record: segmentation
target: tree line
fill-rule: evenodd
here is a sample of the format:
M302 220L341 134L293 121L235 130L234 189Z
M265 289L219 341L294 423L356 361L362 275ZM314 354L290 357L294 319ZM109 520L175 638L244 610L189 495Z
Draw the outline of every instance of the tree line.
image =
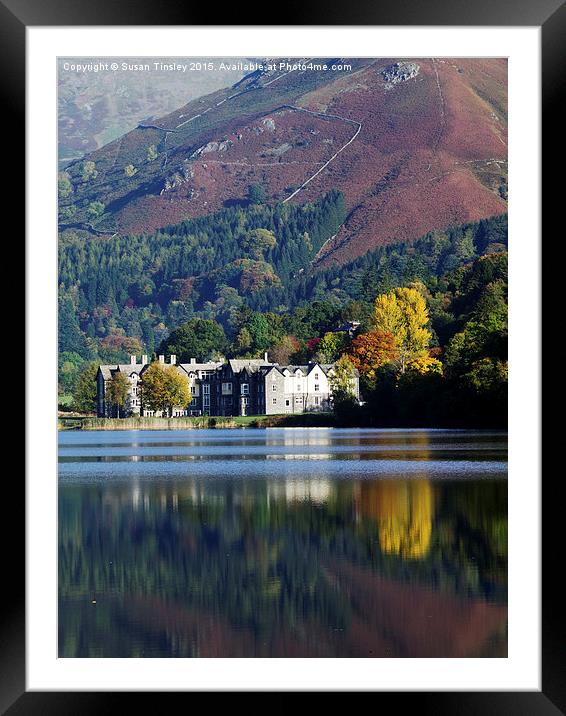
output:
M282 364L303 364L313 360L323 364L336 363L333 386L335 415L342 424L359 424L381 426L506 426L507 415L507 253L503 251L487 254L427 282L416 280L379 293L371 301L356 299L341 305L328 301L314 301L289 313L259 312L244 306L234 317L234 333L231 339L220 323L211 318L191 318L172 331L158 345L158 352L167 356L174 354L179 362L221 360L227 357L262 357L266 351L270 361ZM77 407L93 409L95 363L91 363L79 376L75 393ZM362 403L360 407L353 398L351 385L354 368L359 372Z

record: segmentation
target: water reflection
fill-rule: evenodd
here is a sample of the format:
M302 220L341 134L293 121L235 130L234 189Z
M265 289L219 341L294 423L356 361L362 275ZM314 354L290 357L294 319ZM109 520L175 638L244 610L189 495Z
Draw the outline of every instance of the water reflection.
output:
M411 481L391 480L362 483L359 489L359 508L363 516L376 519L381 550L386 554L395 554L407 559L416 559L424 557L428 551L431 539L434 509L433 489L429 480L424 479Z
M434 479L425 457L411 477L382 478L366 467L364 475L352 474L345 460L341 472L288 474L284 461L271 463L269 476L232 475L215 460L206 475L149 478L142 472L125 479L87 479L92 463L81 463L77 455L73 480L67 471L59 488L59 585L60 589L59 650L61 656L245 657L380 656L506 656L507 623L507 484L500 471L489 473L491 479ZM451 443L448 436L384 435L375 430L373 448L385 439L436 458L435 447ZM354 455L371 434L337 434L338 441L351 440ZM302 455L306 444L295 434L291 448ZM465 450L483 444L468 439ZM200 448L206 447L206 435L200 435ZM93 435L99 450L102 437ZM80 435L84 447L90 436ZM135 437L142 446L145 435ZM118 437L125 448L125 434ZM326 447L332 453L332 439Z

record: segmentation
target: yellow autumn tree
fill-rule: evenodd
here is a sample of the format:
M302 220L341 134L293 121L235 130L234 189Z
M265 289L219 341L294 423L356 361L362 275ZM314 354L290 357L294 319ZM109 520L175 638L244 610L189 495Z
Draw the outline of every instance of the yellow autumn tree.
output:
M147 369L142 376L141 391L144 408L156 411L161 411L165 415L172 415L173 408L186 406L191 399L188 381L175 366L169 366L154 362Z
M443 374L443 365L441 361L436 358L429 355L425 355L410 359L407 363L406 367L408 371L412 371L420 375L434 374L441 375Z
M375 301L374 322L376 330L389 333L393 336L398 353L398 359L401 373L405 372L408 362L427 356L432 333L428 330L429 316L425 298L418 289L410 287L399 287L386 294L379 295Z

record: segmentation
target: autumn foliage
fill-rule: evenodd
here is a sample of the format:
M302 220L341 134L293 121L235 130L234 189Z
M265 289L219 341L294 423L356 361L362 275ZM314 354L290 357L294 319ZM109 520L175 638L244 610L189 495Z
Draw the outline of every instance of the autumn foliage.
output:
M350 357L354 365L361 375L365 376L371 382L375 381L378 370L386 364L394 360L398 357L398 352L393 334L389 332L375 330L368 333L357 336L352 342L350 350Z

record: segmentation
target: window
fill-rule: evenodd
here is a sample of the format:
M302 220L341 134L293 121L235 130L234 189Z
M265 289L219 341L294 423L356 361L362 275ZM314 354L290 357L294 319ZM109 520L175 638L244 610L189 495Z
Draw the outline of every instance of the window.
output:
M248 406L249 404L249 397L243 397L242 402L242 403L244 406Z
M203 384L203 395L210 395L210 384Z
M227 394L231 394L232 392L232 383L230 382L226 382L222 383L222 393Z
M278 385L274 384L272 386L272 391L275 392L277 391L277 386Z
M300 392L301 390L301 383L297 383L297 392Z
M272 398L272 402L274 405L277 404L277 398Z
M314 378L315 380L319 380L319 374L317 373L315 373Z
M196 386L194 385L192 385L190 389L191 389L191 393L193 396L196 395Z
M285 402L285 405L288 406L290 405L290 400L287 399Z
M319 405L319 398L317 395L314 400L315 404L315 405Z
M241 393L244 394L249 394L249 384L247 383L243 383L241 386Z
M210 407L210 395L205 394L203 397L203 407Z
M317 392L319 391L319 384L315 384L314 388L316 393Z

